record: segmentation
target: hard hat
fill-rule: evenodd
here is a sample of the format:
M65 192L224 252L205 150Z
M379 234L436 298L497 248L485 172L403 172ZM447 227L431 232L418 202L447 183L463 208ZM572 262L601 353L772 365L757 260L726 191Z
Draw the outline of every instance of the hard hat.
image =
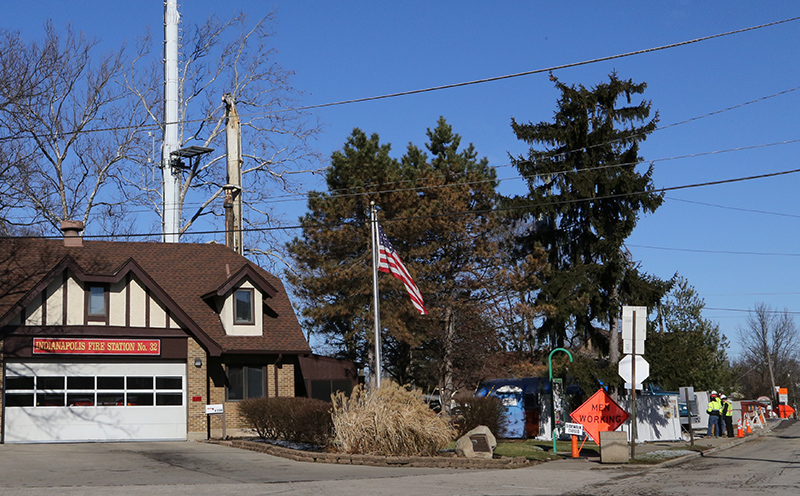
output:
M727 399L727 396L723 394L721 395L721 399Z
M711 393L712 396L716 396L718 394L717 391L713 390Z

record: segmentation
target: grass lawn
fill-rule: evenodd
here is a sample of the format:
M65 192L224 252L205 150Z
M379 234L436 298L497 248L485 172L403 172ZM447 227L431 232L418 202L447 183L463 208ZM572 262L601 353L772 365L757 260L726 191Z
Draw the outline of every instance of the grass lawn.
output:
M499 439L494 454L505 457L523 457L533 461L547 461L571 456L572 449L571 441L557 441L555 454L552 441L532 440ZM669 459L682 456L694 451L703 451L711 447L703 445L668 447L648 453L637 454L636 458L628 462L634 464L656 464ZM581 442L577 443L580 450L580 457L600 457L600 447L589 439L581 446ZM455 450L455 441L448 447Z
M565 456L570 456L571 452L571 441L557 441L556 446L557 453L553 453L553 445L552 441L531 440L516 440L507 439L499 441L494 453L498 455L512 457L523 456L530 460L543 461L556 459ZM591 441L587 441L584 445L580 452L581 456L599 456L599 447Z

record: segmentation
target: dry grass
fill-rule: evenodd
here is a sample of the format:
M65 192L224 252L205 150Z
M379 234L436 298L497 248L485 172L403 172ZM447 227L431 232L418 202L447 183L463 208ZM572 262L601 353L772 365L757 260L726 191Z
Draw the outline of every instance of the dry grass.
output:
M378 391L367 391L362 387L356 388L349 397L339 393L333 397L334 446L343 453L378 454L394 456L430 456L447 447L454 433L447 420L437 415L429 409L420 394L408 391L393 383L384 383Z

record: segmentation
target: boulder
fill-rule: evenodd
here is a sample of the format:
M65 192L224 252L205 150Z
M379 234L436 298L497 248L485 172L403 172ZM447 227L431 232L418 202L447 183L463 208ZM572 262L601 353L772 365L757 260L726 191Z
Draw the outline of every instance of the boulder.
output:
M491 459L493 452L497 445L496 439L487 426L478 426L467 433L456 441L456 453L458 457Z

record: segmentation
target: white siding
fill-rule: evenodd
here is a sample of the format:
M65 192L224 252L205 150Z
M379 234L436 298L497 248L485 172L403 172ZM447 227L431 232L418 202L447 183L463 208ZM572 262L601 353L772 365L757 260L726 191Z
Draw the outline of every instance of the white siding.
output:
M47 297L46 306L46 325L63 325L63 281L61 277L56 277L48 286L46 292Z
M167 312L165 307L157 300L150 295L150 327L155 328L167 328Z
M131 292L130 299L130 325L133 327L145 327L146 293L144 288L136 278L132 278L129 290Z
M238 336L261 336L263 333L263 296L258 289L253 286L249 281L244 281L241 285L235 288L224 297L223 307L220 316L222 323L227 335ZM238 325L234 324L234 320L235 290L240 289L254 289L253 299L255 324L251 325Z
M85 325L85 297L84 290L80 282L76 280L72 274L70 274L67 280L67 325Z
M37 296L34 301L29 304L26 309L26 320L25 324L29 326L39 326L43 324L42 319L42 311L41 298Z
M127 323L125 318L127 310L126 301L126 295L127 289L126 280L124 279L110 286L109 303L109 325L114 326L123 326Z

